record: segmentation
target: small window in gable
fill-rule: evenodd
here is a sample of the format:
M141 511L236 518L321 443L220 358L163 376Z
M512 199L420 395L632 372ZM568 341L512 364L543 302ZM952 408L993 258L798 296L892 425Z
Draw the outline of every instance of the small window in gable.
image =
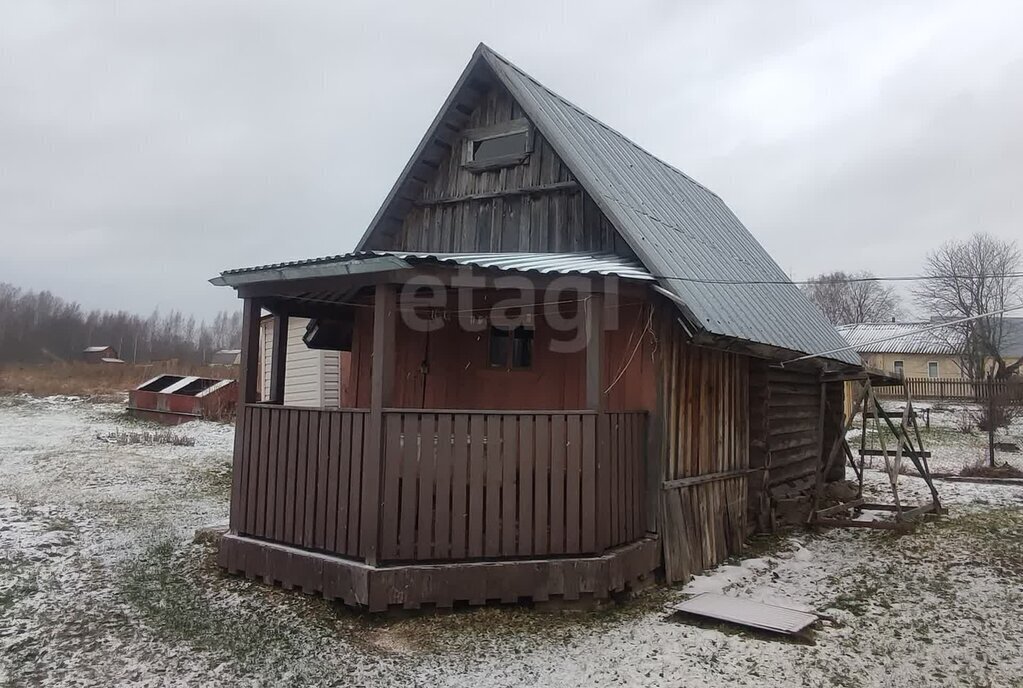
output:
M532 148L532 131L528 120L519 119L484 128L472 129L465 132L465 146L463 156L463 166L471 171L482 171L520 164L527 160Z

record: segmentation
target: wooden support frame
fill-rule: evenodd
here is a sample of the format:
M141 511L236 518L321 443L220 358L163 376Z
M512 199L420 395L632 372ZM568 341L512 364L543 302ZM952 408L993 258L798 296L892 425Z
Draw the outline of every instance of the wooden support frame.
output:
M272 337L272 349L270 365L269 403L284 405L285 389L286 367L288 344L289 316L278 314L273 316Z
M242 316L242 343L239 370L237 415L235 425L235 436L232 467L232 495L229 518L229 528L235 532L242 523L243 515L240 510L240 501L237 497L241 491L243 466L247 459L244 451L247 432L243 410L246 404L257 401L258 368L256 364L259 346L261 303L254 299L243 299Z

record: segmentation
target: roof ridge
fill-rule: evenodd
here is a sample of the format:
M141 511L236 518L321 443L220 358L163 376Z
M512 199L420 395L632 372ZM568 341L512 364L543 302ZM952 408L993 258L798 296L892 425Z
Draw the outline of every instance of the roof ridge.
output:
M618 137L645 155L649 157L681 177L721 200L720 196L714 191L693 178L678 168L652 153L621 132L607 124L565 97L554 91L533 77L508 59L482 42L478 49L494 57L534 84L596 124Z

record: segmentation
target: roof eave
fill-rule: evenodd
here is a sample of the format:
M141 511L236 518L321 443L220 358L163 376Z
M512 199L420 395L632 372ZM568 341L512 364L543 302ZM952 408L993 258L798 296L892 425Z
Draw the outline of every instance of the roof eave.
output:
M369 258L357 258L340 261L303 265L284 266L235 272L226 272L208 281L215 286L228 286L236 288L243 286L267 282L276 282L357 275L405 269L410 269L411 265L404 260L393 256L377 256Z

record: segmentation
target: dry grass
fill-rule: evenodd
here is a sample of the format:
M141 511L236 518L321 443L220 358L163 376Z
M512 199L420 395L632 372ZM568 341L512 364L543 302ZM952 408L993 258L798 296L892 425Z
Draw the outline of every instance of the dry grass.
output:
M1023 471L1007 463L999 464L993 467L989 465L986 461L981 461L970 465L965 466L960 470L960 475L966 477L999 478L1023 478Z
M109 433L97 435L97 439L111 444L124 445L147 445L166 444L178 446L193 446L197 443L194 438L167 430L153 431L123 431L119 430Z
M163 373L170 373L220 378L236 376L236 369L228 367L216 367L161 363L148 365L129 365L91 364L77 362L33 365L7 364L0 366L0 394L28 394L36 396L68 395L73 396L100 397L119 396L150 378Z

